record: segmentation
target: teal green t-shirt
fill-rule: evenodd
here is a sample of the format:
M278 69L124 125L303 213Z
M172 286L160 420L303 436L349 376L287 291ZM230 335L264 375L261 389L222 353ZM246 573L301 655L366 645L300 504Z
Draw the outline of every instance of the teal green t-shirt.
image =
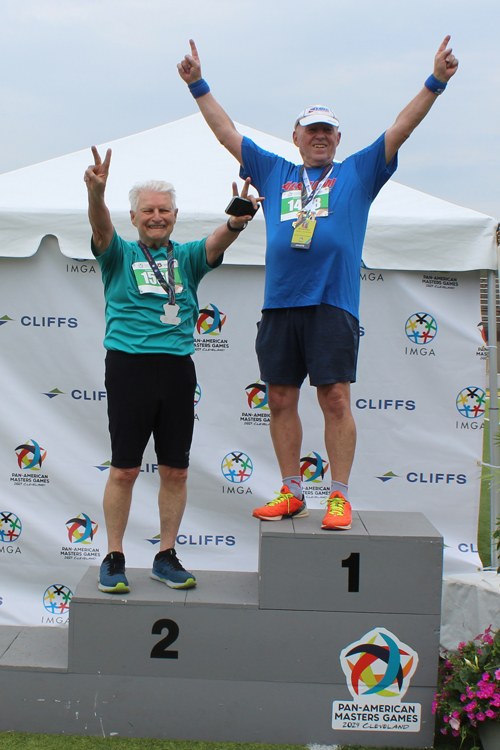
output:
M103 254L96 256L100 266L104 285L106 326L104 345L106 349L124 351L130 353L167 353L181 356L194 353L194 329L199 313L197 289L202 277L212 269L206 261L205 240L180 244L173 242L175 269L176 303L179 307L175 319L180 321L175 325L165 323L160 319L165 317L164 305L168 302L168 296L158 282L138 243L125 241L115 231L111 244ZM150 251L162 273L166 274L167 247ZM222 255L216 264L222 263Z

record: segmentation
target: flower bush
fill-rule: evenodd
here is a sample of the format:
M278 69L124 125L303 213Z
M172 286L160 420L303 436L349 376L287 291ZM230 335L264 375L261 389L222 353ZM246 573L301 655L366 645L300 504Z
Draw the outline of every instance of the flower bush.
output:
M441 731L445 734L451 733L455 737L459 736L464 740L467 735L477 738L481 723L487 721L500 721L500 631L493 632L490 625L485 632L467 643L460 643L456 652L446 652L444 664L440 669L442 687L435 695L432 711L442 717L445 726Z

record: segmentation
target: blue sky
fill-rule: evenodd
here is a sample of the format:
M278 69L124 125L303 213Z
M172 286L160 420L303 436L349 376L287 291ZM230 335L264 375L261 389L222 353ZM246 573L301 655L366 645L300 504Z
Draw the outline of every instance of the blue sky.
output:
M317 0L311 4L296 0L191 0L187 3L155 0L6 0L0 9L1 123L3 147L0 157L0 173L138 132L191 114L198 110L177 72L176 64L188 50L188 38L193 37L198 44L204 75L216 97L235 120L288 140L297 113L309 104L326 103L334 109L341 122L342 140L338 155L340 159L370 143L393 122L398 113L417 92L432 69L434 55L445 34L451 34L454 52L460 60L459 70L427 118L401 150L398 182L500 218L500 183L499 112L500 69L497 58L500 5L497 0L462 1L356 0ZM179 149L189 149L189 143L181 143Z

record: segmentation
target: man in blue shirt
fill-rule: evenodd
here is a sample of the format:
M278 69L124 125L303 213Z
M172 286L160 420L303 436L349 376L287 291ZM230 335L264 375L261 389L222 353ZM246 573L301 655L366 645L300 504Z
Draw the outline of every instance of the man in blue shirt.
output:
M94 163L85 172L89 203L89 218L92 230L92 249L101 267L106 303L106 384L112 453L110 471L103 502L108 540L108 553L101 564L98 588L105 593L128 593L130 589L126 578L123 539L128 519L134 484L140 472L143 453L150 436L154 436L159 476L160 550L154 560L151 577L173 588L188 588L197 585L194 575L184 569L176 555L175 543L186 503L186 482L194 420L194 397L196 377L191 355L194 351L194 328L198 315L197 287L204 275L221 264L223 254L245 227L251 216L231 217L204 240L180 244L170 240L178 214L173 186L166 182L152 181L136 184L129 193L131 221L138 231L139 241L125 242L115 231L104 197L111 156L109 149L103 162L93 146ZM249 179L242 188L242 198L247 197ZM253 207L257 206L256 198L250 197ZM237 196L237 187L233 182L233 195Z
M307 374L316 391L325 421L325 444L329 459L332 482L322 529L350 529L351 509L348 499L348 481L354 456L356 431L350 405L350 383L355 381L359 334L358 321L361 255L370 204L396 169L398 149L423 119L457 70L458 60L453 56L447 35L434 58L434 71L416 97L403 109L392 126L370 146L339 163L333 161L340 140L339 121L331 109L322 105L312 105L299 114L294 126L293 141L298 148L303 162L298 166L264 150L238 132L230 118L214 98L202 77L200 61L194 41L190 40L191 51L178 66L180 77L187 83L203 115L215 136L241 164L240 176L250 179L263 198L267 235L265 299L256 344L262 380L266 382L271 419L270 430L282 477L282 487L276 498L252 513L263 521L308 515L302 492L300 462L302 431L298 410L299 390Z

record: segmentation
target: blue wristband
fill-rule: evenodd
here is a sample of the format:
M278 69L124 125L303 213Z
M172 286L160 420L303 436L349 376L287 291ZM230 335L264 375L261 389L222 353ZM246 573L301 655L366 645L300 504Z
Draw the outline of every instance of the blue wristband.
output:
M447 83L440 82L432 73L425 82L425 87L433 93L439 95L443 93L447 85Z
M187 85L194 98L196 99L210 92L210 88L206 81L203 78L193 83Z

